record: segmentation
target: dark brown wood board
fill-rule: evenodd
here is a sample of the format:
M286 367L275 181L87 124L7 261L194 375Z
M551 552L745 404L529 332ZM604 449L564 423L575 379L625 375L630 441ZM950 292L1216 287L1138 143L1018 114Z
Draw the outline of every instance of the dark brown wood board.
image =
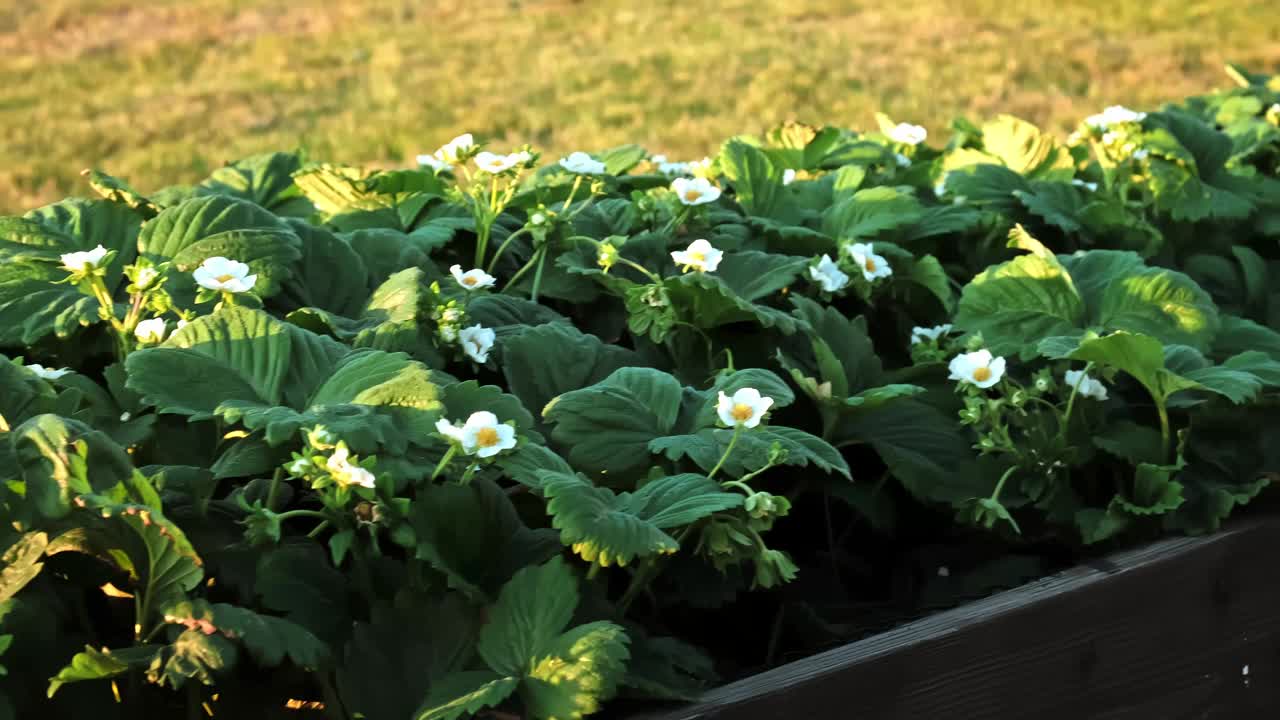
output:
M864 720L1050 720L1241 720L1280 718L1280 518L1257 519L1207 537L1168 539L1064 572L709 691L698 703L630 716L630 720L798 720L810 718Z

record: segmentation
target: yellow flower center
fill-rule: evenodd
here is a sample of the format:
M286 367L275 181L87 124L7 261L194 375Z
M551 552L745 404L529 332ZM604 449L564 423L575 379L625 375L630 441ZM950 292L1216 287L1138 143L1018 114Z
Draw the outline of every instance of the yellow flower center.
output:
M696 262L701 263L705 262L706 258L705 253L698 251L688 251L687 256L690 260Z
M465 276L462 278L462 282L464 285L471 286L475 285L478 281L476 277L472 276Z
M984 382L990 379L992 374L990 369L985 366L974 369L973 376L974 380L978 382Z
M497 444L499 440L499 436L497 430L491 427L485 427L478 430L476 437L477 445L486 448L491 447Z
M869 272L875 272L877 268L875 261L871 258L867 258L864 263L865 269Z
M695 189L687 189L684 194L684 199L688 202L692 202L696 201L704 194L700 191Z
M737 403L733 407L730 414L736 421L744 422L748 420L753 416L754 412L753 408L749 405L741 403Z
M224 274L215 277L215 280L220 283L225 283L231 281L235 276L228 274Z

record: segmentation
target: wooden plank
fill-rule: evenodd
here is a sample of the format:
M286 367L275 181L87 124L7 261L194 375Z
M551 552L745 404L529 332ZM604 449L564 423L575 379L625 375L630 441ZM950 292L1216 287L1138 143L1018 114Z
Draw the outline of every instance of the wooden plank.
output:
M1254 521L1209 537L1168 539L1038 581L713 690L696 704L634 716L630 720L790 720L806 718L1011 720L1017 718L1131 720L1218 720L1280 717L1280 518Z

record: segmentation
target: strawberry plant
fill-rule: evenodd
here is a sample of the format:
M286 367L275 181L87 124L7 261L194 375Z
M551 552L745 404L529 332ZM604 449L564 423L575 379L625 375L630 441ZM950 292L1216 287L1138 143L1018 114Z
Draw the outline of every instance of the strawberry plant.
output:
M0 718L34 715L273 717L289 708L368 720L585 717L617 697L688 700L709 684L1034 576L1099 549L1170 533L1208 533L1266 489L1280 467L1274 410L1280 378L1280 180L1280 81L1232 69L1240 87L1146 112L1108 107L1063 141L1008 115L980 125L958 119L947 145L931 146L923 128L881 116L875 133L793 124L729 140L707 160L676 164L633 145L546 161L532 148L498 149L462 134L409 169L367 171L278 152L240 160L198 185L145 192L98 170L88 174L98 199L73 198L0 221L0 541Z

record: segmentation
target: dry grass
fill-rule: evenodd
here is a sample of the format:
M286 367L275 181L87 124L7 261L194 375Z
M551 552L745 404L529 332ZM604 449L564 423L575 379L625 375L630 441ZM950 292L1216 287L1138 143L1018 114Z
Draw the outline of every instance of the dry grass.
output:
M865 128L877 109L941 132L953 116L1009 112L1062 130L1103 105L1116 102L1144 107L1225 84L1222 63L1236 61L1257 70L1280 71L1280 22L1269 2L1258 0L1033 1L927 0L896 4L855 0L701 0L496 2L491 0L273 2L268 0L55 0L0 8L0 211L16 211L84 190L76 173L90 164L135 180L144 188L199 179L224 160L267 149L306 146L314 155L349 162L400 163L466 129L505 145L528 141L552 153L637 142L675 157L702 156L734 132L757 131L787 118Z

